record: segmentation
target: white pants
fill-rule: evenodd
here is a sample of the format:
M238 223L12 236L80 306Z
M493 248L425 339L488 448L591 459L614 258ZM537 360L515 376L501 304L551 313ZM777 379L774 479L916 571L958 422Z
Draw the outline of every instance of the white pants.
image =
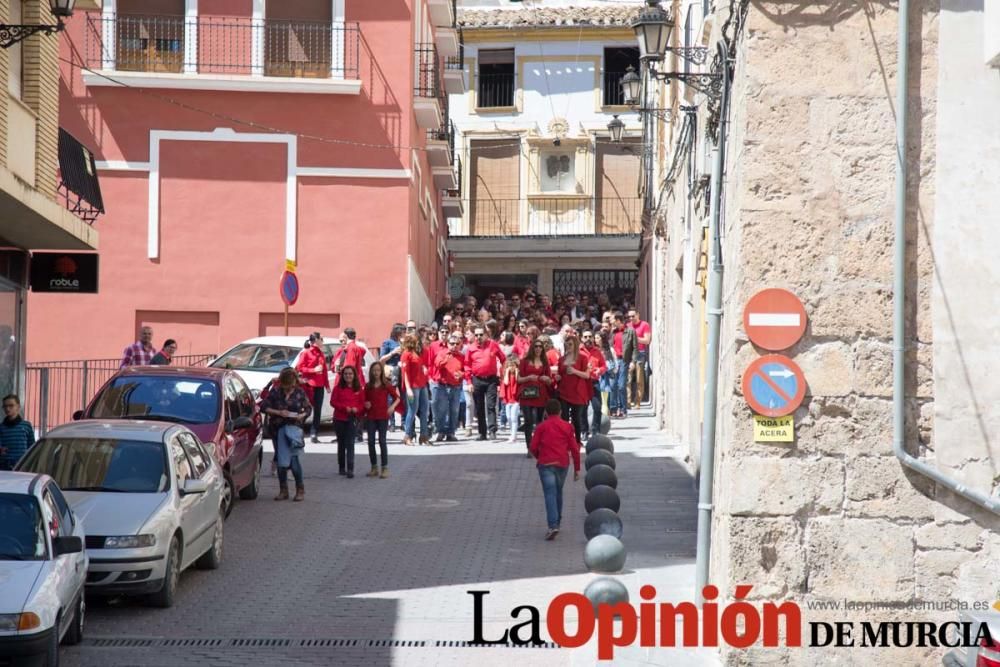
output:
M518 431L520 414L520 407L519 402L515 401L511 403L505 404L505 410L510 430L510 440L512 441L516 440Z

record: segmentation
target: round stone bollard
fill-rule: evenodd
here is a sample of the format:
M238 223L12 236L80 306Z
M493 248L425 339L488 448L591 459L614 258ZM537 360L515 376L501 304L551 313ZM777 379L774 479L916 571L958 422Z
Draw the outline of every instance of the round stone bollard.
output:
M599 535L611 535L617 539L621 539L623 532L623 525L621 520L617 513L610 509L606 508L599 508L589 513L585 520L584 527L585 537L589 540Z
M600 577L588 584L584 591L584 595L590 600L597 614L599 604L608 604L612 605L629 601L629 595L626 587L619 580L609 577Z
M588 491L585 497L585 509L589 513L599 508L607 508L617 513L620 508L620 499L615 489L606 485L597 485Z
M598 464L587 470L585 477L585 485L588 491L598 485L605 485L616 489L618 481L615 469L603 464Z
M588 454L597 449L601 449L606 450L613 454L614 452L614 446L612 440L607 435L595 434L589 438L586 444L586 453Z
M601 418L599 429L601 434L606 435L610 432L611 426L611 420L608 415L604 414Z
M594 537L587 542L584 554L584 563L589 571L599 573L612 573L621 571L624 567L626 559L626 553L625 548L621 541L612 535L602 534Z
M596 465L603 464L615 469L616 465L615 459L613 454L607 450L601 449L595 449L585 456L585 464L586 470L589 470Z

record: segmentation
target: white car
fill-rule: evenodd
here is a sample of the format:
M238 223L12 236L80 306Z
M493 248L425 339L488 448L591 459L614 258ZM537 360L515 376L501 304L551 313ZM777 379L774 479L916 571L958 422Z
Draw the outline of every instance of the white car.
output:
M88 559L87 592L104 595L148 595L149 603L167 608L173 604L181 572L193 563L204 569L217 569L222 562L225 507L223 474L209 448L202 444L191 430L181 425L164 422L121 420L83 420L53 428L18 462L17 470L51 475L60 486L73 509L86 525L86 546Z
M229 349L209 363L209 367L228 368L236 371L252 391L256 397L272 379L276 378L282 369L289 366L293 367L304 347L305 337L291 336L266 336L246 340ZM322 343L328 363L341 346L339 340L333 339ZM364 361L364 372L367 379L368 368L377 360L363 341L359 340L355 342L366 350ZM333 411L327 394L323 404L321 422L332 422ZM332 364L329 370L331 388L334 380Z
M82 640L85 621L84 589L88 560L84 548L84 526L72 510L55 482L47 475L0 471L0 657L41 657L47 667L57 665L59 643L76 644Z

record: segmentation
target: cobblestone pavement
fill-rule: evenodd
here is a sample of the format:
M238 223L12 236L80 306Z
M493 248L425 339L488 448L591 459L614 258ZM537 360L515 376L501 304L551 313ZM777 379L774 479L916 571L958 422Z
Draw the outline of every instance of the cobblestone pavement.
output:
M491 591L485 598L485 638L494 639L515 622L509 614L517 605L536 605L544 616L548 602L559 592L581 591L592 578L583 565L584 480L566 482L563 530L555 541L546 543L544 508L537 474L522 444L463 442L436 447L403 447L396 436L390 446L390 480L366 479L367 447L359 448L357 479L338 477L334 445L308 445L304 463L307 499L304 503L275 503L276 479L265 476L260 500L238 504L226 525L225 560L220 571L185 571L173 609L151 609L134 600L90 601L86 642L63 650L64 664L72 666L301 665L586 665L596 663L594 642L577 649L447 646L447 642L469 642L473 637L471 589ZM652 430L653 418L639 413L613 427L628 562L620 577L636 602L641 584L656 585L658 601L692 600L697 498L691 478L670 447ZM712 652L630 648L617 651L614 664L711 665L717 662Z

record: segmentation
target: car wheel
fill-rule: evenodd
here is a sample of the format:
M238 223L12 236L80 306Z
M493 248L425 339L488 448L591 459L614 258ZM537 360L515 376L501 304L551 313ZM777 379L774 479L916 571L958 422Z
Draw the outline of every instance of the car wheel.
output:
M44 663L46 667L58 667L59 663L59 646L60 642L59 633L59 629L61 622L61 615L57 616L51 637L46 648L45 659Z
M84 632L86 605L83 592L81 592L80 597L77 603L72 622L63 639L63 643L67 645L77 645L83 640Z
M160 590L149 596L149 603L156 607L169 608L173 605L180 574L180 545L178 537L174 536L171 541L167 556L166 566L163 585Z
M217 518L214 530L213 541L208 551L198 558L196 565L199 569L210 570L218 569L221 564L223 556L224 522L225 516L221 508Z
M259 494L262 463L262 455L256 460L254 472L250 484L240 490L239 495L241 499L248 500L253 500L257 498Z
M222 505L225 509L225 518L229 516L233 508L235 501L235 485L229 471L224 471L223 505Z

